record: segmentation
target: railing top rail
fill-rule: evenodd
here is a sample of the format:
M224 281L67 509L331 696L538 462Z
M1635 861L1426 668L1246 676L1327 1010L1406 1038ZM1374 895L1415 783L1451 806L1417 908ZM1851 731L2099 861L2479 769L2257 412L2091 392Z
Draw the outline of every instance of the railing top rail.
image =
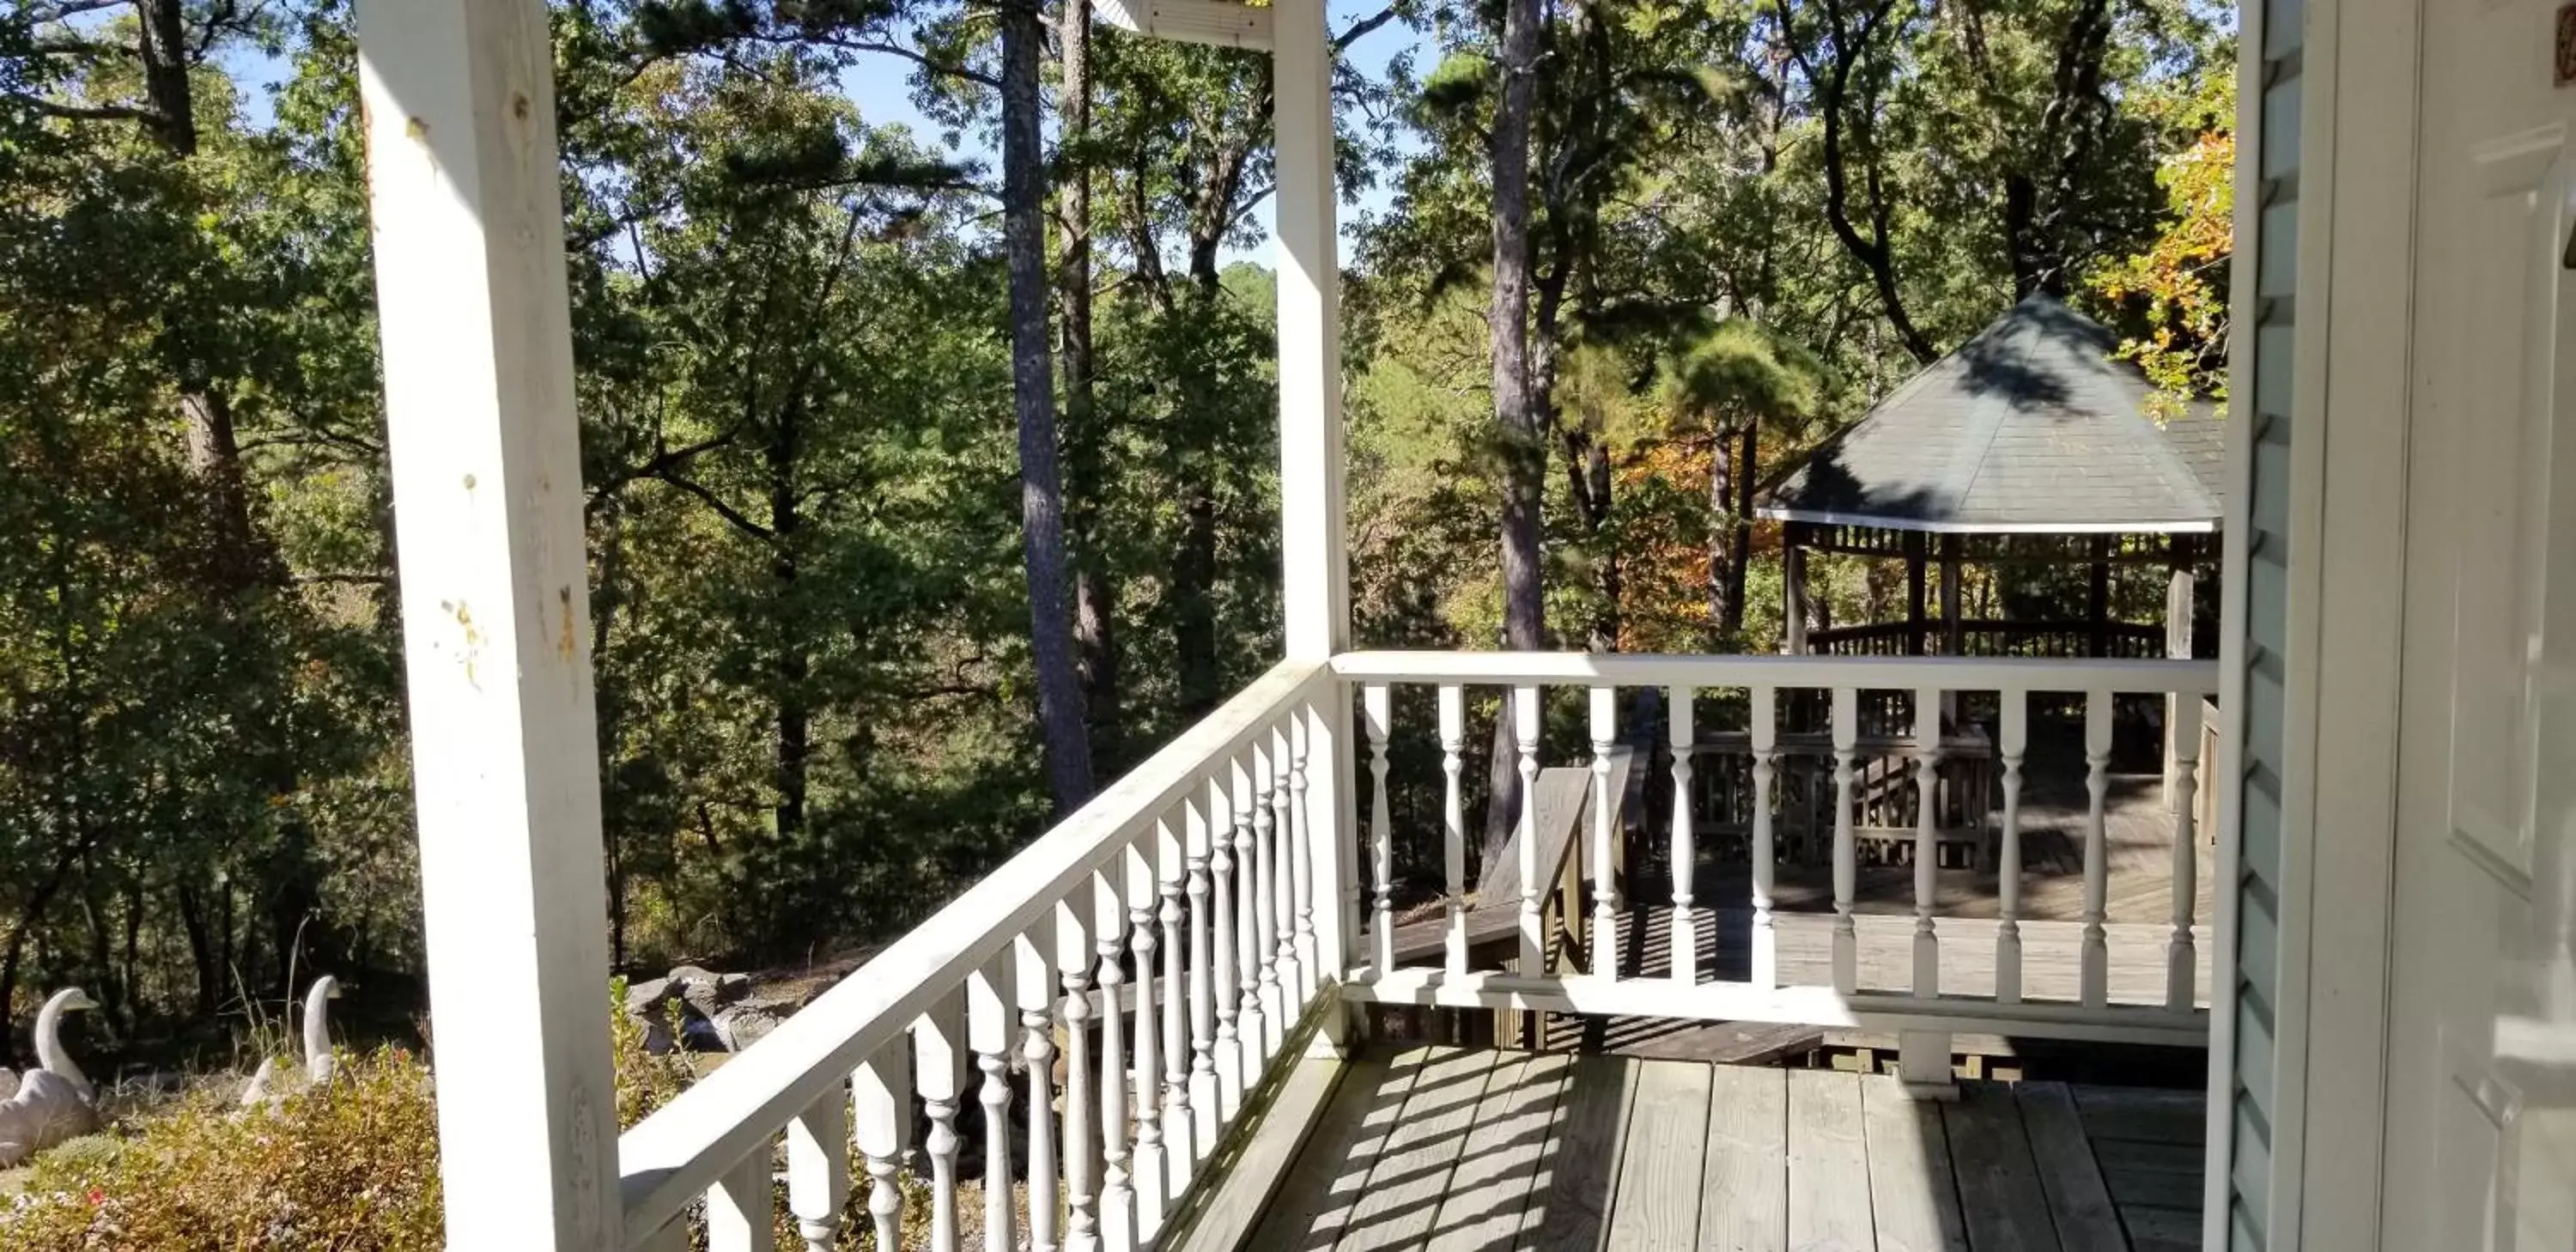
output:
M1336 655L1332 671L1347 680L1416 683L1648 686L1903 689L1933 688L1953 691L2171 693L2208 696L2219 691L2219 666L2214 659L2112 659L1977 657L1860 657L1748 655L1683 655L1547 652L1366 651Z
M1320 662L1286 662L1277 666L787 1021L619 1138L621 1189L629 1245L661 1228L730 1167L765 1142L924 1013L956 993L964 980L1119 853L1126 837L1205 784L1205 766L1243 750L1328 676Z

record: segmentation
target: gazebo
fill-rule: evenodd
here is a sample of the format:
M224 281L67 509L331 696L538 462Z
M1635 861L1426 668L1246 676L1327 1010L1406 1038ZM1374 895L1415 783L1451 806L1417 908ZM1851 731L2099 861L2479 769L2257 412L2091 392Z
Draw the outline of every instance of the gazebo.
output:
M2052 297L2040 293L2021 302L1952 353L1929 366L1779 479L1757 503L1756 516L1785 523L1786 649L1790 653L2135 657L2191 655L2192 567L2217 559L2223 429L2209 404L2193 403L2159 421L2151 406L2155 389L2136 367L2116 357L2116 335ZM1810 551L1904 560L1908 597L1903 620L1818 628L1811 625L1806 567ZM1971 620L1962 615L1962 569L2045 564L2089 566L2089 592L2081 619ZM2121 621L2111 590L2115 565L2162 565L2172 574L2163 622ZM1928 568L1940 567L1938 617L1927 602Z

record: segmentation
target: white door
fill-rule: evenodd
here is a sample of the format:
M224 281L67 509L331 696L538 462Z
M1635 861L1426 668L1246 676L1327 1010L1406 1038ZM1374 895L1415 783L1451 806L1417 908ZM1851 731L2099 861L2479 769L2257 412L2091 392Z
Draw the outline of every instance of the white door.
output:
M2576 1252L2576 340L2576 90L2552 82L2557 0L2424 0L2407 537L2397 877L2381 1245L2384 1250ZM2318 831L2317 855L2334 856L2335 831Z

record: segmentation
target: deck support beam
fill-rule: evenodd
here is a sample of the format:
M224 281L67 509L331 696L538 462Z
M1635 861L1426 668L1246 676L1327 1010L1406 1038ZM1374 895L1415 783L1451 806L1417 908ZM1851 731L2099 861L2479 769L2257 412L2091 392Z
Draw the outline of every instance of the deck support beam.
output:
M1282 594L1286 659L1323 661L1348 647L1349 622L1335 144L1331 94L1333 53L1326 29L1325 0L1280 0L1269 9L1273 30L1280 409ZM1338 982L1347 972L1358 926L1359 882L1350 848L1357 820L1347 801L1356 794L1351 701L1338 693L1309 708L1308 843L1316 900L1317 986ZM1349 1032L1336 1028L1317 1035L1337 1045Z
M588 1250L618 1247L617 1133L605 994L608 964L583 515L547 7L536 0L360 0L357 19L418 818L430 996L443 1029L435 1047L446 1239L451 1247Z

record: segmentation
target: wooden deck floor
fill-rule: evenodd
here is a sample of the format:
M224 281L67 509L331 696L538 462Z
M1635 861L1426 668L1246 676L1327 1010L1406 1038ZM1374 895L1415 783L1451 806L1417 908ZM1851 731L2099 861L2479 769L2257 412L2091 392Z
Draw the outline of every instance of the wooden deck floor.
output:
M2203 1103L2198 1093L2040 1083L1966 1083L1956 1104L1912 1103L1890 1077L1601 1056L1436 1048L1363 1055L1352 1063L1244 1246L1264 1252L1584 1250L1655 1252L2181 1252L2198 1244Z

